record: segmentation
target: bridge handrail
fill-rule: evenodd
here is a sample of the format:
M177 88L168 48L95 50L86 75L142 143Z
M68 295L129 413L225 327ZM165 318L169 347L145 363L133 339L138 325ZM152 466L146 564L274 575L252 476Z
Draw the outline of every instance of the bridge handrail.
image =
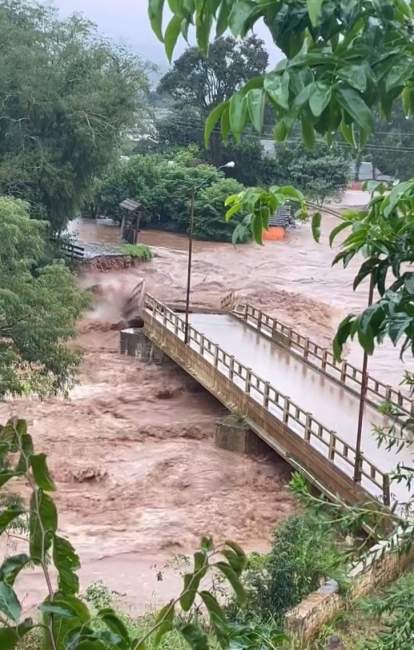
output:
M336 361L333 354L330 350L319 345L309 338L302 335L293 328L270 316L249 304L240 304L232 313L239 318L244 320L249 324L255 326L258 331L271 336L275 334L282 336L287 346L299 352L307 362L317 366L320 371L346 385L353 381L360 388L362 381L362 371L345 360L340 362ZM369 375L368 377L367 392L375 402L388 402L411 415L414 409L413 400L399 391Z
M326 448L328 460L334 464L338 457L354 472L356 457L355 449L341 438L335 432L328 429L313 417L311 413L305 411L294 403L290 398L279 391L268 382L259 377L249 368L240 363L235 357L227 353L219 346L190 325L188 333L190 346L213 365L222 374L240 388L241 382L243 391L280 421L298 435L298 428L302 433L301 438L310 446L313 438ZM147 293L145 299L145 308L151 312L154 319L183 341L185 332L185 321L176 313ZM389 475L384 473L372 463L362 455L360 466L361 476L381 491L385 505L390 505L390 486ZM276 408L277 416L270 408L272 404Z

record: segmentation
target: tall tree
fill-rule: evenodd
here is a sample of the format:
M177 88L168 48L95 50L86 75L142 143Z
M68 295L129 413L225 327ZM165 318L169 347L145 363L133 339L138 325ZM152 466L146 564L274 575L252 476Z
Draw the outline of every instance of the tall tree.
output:
M1 108L0 131L0 191L29 201L33 215L49 220L55 230L60 230L74 216L90 183L114 157L123 132L134 125L143 103L148 84L144 67L138 59L122 49L113 46L99 37L93 24L78 15L60 22L54 9L24 0L4 0L0 5L0 102Z
M47 394L66 388L79 361L78 355L66 347L65 342L75 334L75 323L86 303L86 299L76 286L74 276L62 262L47 262L48 224L30 218L26 204L17 199L0 197L0 399L8 394L36 393Z
M161 79L158 92L169 93L180 107L191 105L198 109L201 115L205 116L216 106L221 102L228 99L248 81L256 76L264 73L268 64L268 56L262 40L253 35L242 41L237 41L230 36L216 39L209 49L208 54L204 54L194 47L188 49L176 60L172 69Z
M168 116L159 121L160 138L172 139L178 144L203 143L203 124L209 112L223 101L228 99L248 81L264 73L268 64L268 56L262 40L253 35L243 41L238 41L230 36L217 39L211 46L206 56L196 48L189 48L176 60L172 69L161 79L158 90L162 94L172 97L174 105ZM224 146L218 133L213 133L210 146L206 153L206 159L217 166L232 159L232 148ZM244 155L241 157L234 175L242 182L246 182L248 175L242 168ZM251 143L247 144L249 158L251 151ZM260 150L260 144L257 138L256 147Z

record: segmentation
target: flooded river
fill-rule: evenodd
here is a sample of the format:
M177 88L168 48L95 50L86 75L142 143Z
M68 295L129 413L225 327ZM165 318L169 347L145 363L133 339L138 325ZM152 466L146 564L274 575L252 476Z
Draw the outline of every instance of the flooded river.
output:
M156 231L142 231L140 240L157 248L154 261L132 269L101 272L91 267L80 276L81 285L96 288L94 308L79 325L77 345L85 352L78 383L69 396L44 400L20 399L0 404L0 420L16 414L27 418L38 450L47 452L56 482L61 530L71 538L82 558L82 588L99 579L123 596L123 602L140 613L154 601L162 603L178 593L177 572L170 567L175 555L193 552L202 534L212 534L219 542L230 537L249 549L263 550L269 545L274 527L297 508L288 488L289 468L276 458L242 456L215 448L213 438L217 419L224 414L223 408L177 368L149 366L119 355L119 332L122 306L141 277L145 278L147 290L162 301L185 301L187 258L187 237ZM301 225L282 242L268 242L264 247L197 242L195 247L191 298L193 304L216 309L223 297L230 291L325 345L329 345L337 324L346 312L366 305L368 287L352 292L354 269L330 268L333 255L326 238L335 221L329 216L323 225L322 243L314 244L309 225ZM395 349L386 345L370 363L370 372L389 383L398 384L403 370ZM119 244L119 228L101 223L79 222L72 225L83 243ZM39 599L43 583L35 573L25 577L21 587L28 607ZM360 364L360 352L355 345L349 352L354 363Z

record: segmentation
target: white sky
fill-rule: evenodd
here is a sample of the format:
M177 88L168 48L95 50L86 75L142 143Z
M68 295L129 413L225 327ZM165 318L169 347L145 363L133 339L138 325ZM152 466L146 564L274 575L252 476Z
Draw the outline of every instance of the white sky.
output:
M121 41L129 46L143 58L155 63L163 68L167 67L168 63L164 51L163 46L152 32L147 13L147 0L44 0L45 4L53 4L59 8L63 16L76 12L80 12L97 24L99 29L104 35ZM259 26L256 31L266 42L272 61L278 60L277 53L265 26ZM181 41L177 47L176 54L180 54L186 47L185 41Z

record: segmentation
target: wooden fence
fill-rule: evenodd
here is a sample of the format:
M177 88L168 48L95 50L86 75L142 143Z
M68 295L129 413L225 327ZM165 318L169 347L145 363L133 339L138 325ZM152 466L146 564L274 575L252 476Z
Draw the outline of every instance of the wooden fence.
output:
M52 238L52 241L54 241L62 252L63 252L64 256L72 260L83 260L85 257L85 251L84 247L64 241L56 238Z
M268 382L262 379L249 368L240 363L234 356L228 354L219 346L190 325L189 330L189 346L211 364L217 372L223 375L244 392L246 396L258 403L289 430L290 434L298 436L320 454L339 471L350 477L354 475L356 456L355 449L334 432L328 429L309 413L305 411ZM389 475L384 473L366 458L362 455L360 461L361 485L369 494L381 499L385 505L390 505L390 484ZM147 313L167 330L183 341L185 330L185 322L183 318L155 299L147 293L145 300L145 306Z
M248 304L241 304L231 313L275 341L284 345L299 355L307 363L331 378L343 384L348 388L360 394L362 380L362 371L346 361L336 361L332 352L314 342L278 320L266 314L260 310ZM407 414L413 414L413 401L407 396L390 386L385 384L371 376L368 376L367 393L367 399L376 406L387 401Z

